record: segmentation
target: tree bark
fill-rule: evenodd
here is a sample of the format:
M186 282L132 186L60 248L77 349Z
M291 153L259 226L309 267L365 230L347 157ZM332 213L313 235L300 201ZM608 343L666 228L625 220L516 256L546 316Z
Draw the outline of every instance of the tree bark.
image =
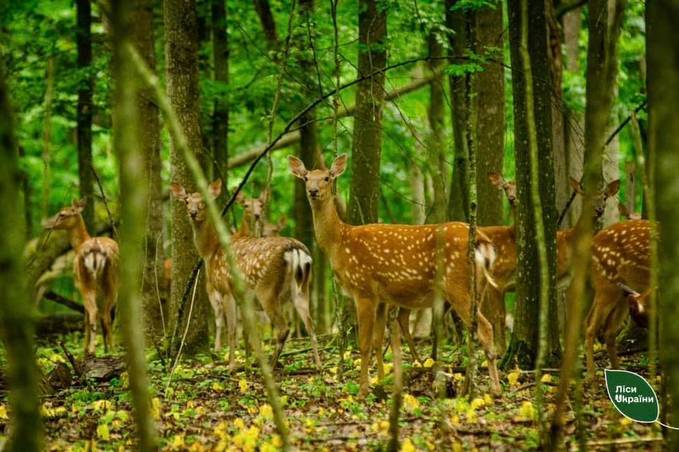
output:
M514 124L516 167L519 208L517 214L517 250L518 264L516 282L517 302L515 316L515 325L507 357L515 356L520 366L530 368L535 367L539 344L538 338L540 289L543 285L540 279L539 250L534 239L537 235L534 200L531 195L532 188L528 132L526 94L526 79L523 73L520 45L521 17L521 0L510 0L508 9L509 17L509 31L514 108ZM541 201L545 243L549 274L548 298L549 302L549 327L548 350L544 353L546 363L552 363L560 356L555 292L556 274L556 224L557 214L555 206L554 169L552 146L552 129L551 82L547 46L547 27L544 1L528 0L528 53L532 66L533 115L535 119L536 136L539 159L538 166L539 177L538 188Z
M502 173L504 152L505 117L504 68L494 60L484 65L484 71L477 74L475 82L480 114L478 120L476 133L477 145L477 197L480 207L477 220L481 226L502 224L503 217L502 193L488 182L488 173L493 172ZM504 43L504 34L502 4L497 4L493 7L486 7L478 10L474 13L475 19L475 36L477 52L484 54L491 54L491 48L503 49Z
M180 121L190 149L194 151L199 159L204 161L202 136L200 122L197 16L195 0L165 0L163 4L164 18L167 90L172 106ZM173 321L183 323L188 319L174 319L192 269L198 258L193 242L192 229L183 203L178 200L171 200L171 209L172 259L173 263L170 301ZM207 321L210 315L207 303L202 295L195 303L190 327L187 334L184 349L189 354L208 346L208 336L204 333L208 330ZM183 157L177 149L177 145L173 139L170 156L171 164L171 181L185 186L189 192L196 191L196 185ZM201 280L195 283L202 285Z
M469 213L469 206L467 182L467 162L468 156L467 141L467 119L469 107L467 103L468 91L472 88L468 86L467 77L450 75L449 84L451 95L451 102L452 127L454 142L454 163L449 196L448 217L452 220L467 221ZM456 58L463 57L468 46L473 24L468 13L461 11L452 11L453 7L459 0L445 0L446 9L445 18L447 27L455 31L455 35L449 35L449 56Z
M274 51L278 49L279 43L276 24L271 9L270 5L268 0L253 0L254 6L260 21L269 50Z
M382 121L385 93L384 89L385 73L380 72L359 83L356 96L356 113L354 122L351 166L352 174L348 212L349 222L353 224L375 223L378 219L380 164L382 141ZM366 76L385 68L387 63L387 13L385 4L377 0L359 0L358 5L359 38L358 57L358 76Z
M427 221L431 223L442 223L446 221L448 200L447 192L448 186L448 167L445 154L445 132L444 128L445 122L444 110L445 94L441 69L444 63L442 59L443 53L443 45L438 41L436 33L430 32L427 42L429 53L434 59L429 62L429 68L434 77L430 86L430 99L428 111L429 132L428 143L428 165L433 184L432 206Z
M679 15L679 3L675 0L655 0L646 4L646 37L648 70L647 85L649 104L649 133L648 138L649 152L655 162L656 183L654 189L656 194L657 218L662 229L659 250L659 258L658 293L658 312L663 313L660 317L660 356L663 369L664 385L672 402L665 401L663 407L673 406L671 413L663 421L673 426L679 425L679 409L676 404L679 399L679 359L675 347L679 340L679 330L675 327L679 321L679 306L676 302L679 292L679 280L676 276L676 269L679 263L679 212L676 207L679 202L679 180L676 176L676 169L679 164L679 136L675 132L679 126L679 115L676 108L679 97L676 89L665 89L669 87L676 87L679 82L679 47L675 38L676 19ZM667 450L676 450L679 446L679 431L669 429L664 432L668 441Z
M0 203L4 210L0 218L0 228L3 232L0 236L0 285L3 289L3 296L0 300L0 328L5 348L7 362L6 373L10 389L9 398L13 425L6 449L13 451L40 451L44 446L40 409L38 371L34 353L34 328L32 317L33 304L29 300L22 258L25 240L25 227L19 185L21 174L13 126L13 111L10 104L9 91L5 81L5 72L4 63L0 63L0 115L3 119L0 123Z
M77 131L77 140L79 183L80 196L87 201L82 215L88 229L93 226L94 214L94 180L92 154L93 78L91 68L92 61L91 18L91 5L90 0L76 0L76 23L77 67L82 77L78 85L78 96L76 117Z
M211 16L212 20L212 38L214 73L214 81L222 88L226 88L229 83L229 49L227 23L227 9L224 0L212 0ZM229 103L228 96L220 91L220 93L214 100L212 117L213 151L214 164L216 165L215 177L222 177L224 186L228 188L228 142L229 120ZM223 198L226 194L226 190L223 190Z
M121 189L120 268L120 282L118 306L124 346L126 350L126 359L140 451L158 450L156 430L151 410L151 400L148 390L149 383L146 374L145 352L143 330L141 282L143 276L145 228L145 210L147 206L147 185L138 182L145 177L144 155L134 149L140 141L138 84L131 58L126 49L132 39L132 1L112 2L113 60L113 78L115 85L113 115L114 130L113 149L118 158L119 174L119 184Z
M146 88L139 88L137 96L137 104L140 120L143 124L139 131L139 140L138 144L143 160L143 182L146 187L146 205L145 252L142 283L143 307L147 341L155 341L164 336L166 306L156 290L163 277L163 265L164 257L162 236L163 220L163 203L162 194L159 111L154 102L152 91ZM135 10L132 27L133 33L132 38L135 46L150 68L155 69L155 39L153 23L153 0L135 0Z

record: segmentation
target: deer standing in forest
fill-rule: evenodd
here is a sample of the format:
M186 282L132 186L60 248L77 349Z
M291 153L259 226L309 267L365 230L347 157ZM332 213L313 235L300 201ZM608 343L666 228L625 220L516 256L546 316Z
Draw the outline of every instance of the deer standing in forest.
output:
M113 313L117 300L119 281L119 251L118 244L113 239L106 237L90 237L81 214L85 205L85 200L74 201L72 205L61 209L56 215L45 221L44 228L48 230L64 230L68 232L70 243L75 253L74 260L74 272L76 284L81 294L85 311L85 356L94 356L96 349L96 339L97 325L101 321L103 338L106 353L112 346L112 333Z
M619 364L616 347L617 333L630 311L637 322L647 322L647 301L650 295L650 247L652 224L647 220L628 220L605 228L594 236L592 248L592 265L591 280L594 290L594 299L586 320L586 352L588 375L591 380L594 376L595 371L593 351L594 340L602 330L612 368L617 368Z
M330 169L307 170L301 160L289 155L290 172L305 182L306 193L311 206L316 240L328 257L342 288L353 298L357 312L361 364L360 379L360 394L365 396L369 388L369 367L374 343L382 344L382 340L374 338L384 334L384 326L376 325L378 305L382 302L412 310L432 307L437 289L466 324L470 323L472 302L469 284L470 264L468 257L469 225L462 223L449 223L437 225L401 225L374 224L354 226L345 223L340 219L335 205L334 182L346 169L347 158L345 154L336 158ZM486 353L492 391L498 394L501 390L496 365L496 357L492 326L479 310L478 315L478 337ZM490 279L489 271L495 259L495 251L489 239L481 233L476 234L475 264L477 273L477 294L481 294L486 282Z
M309 285L311 277L311 258L308 249L300 242L294 239L281 237L259 238L251 237L249 230L254 214L247 208L240 229L232 236L230 244L239 270L244 277L248 288L253 291L277 332L277 346L272 359L273 364L277 362L289 334L289 328L282 313L282 304L290 298L303 321L311 337L315 363L320 367L317 341L310 316L309 305ZM231 284L231 272L224 251L219 242L216 229L207 215L206 205L200 193L188 194L182 185L172 184L172 192L175 197L185 202L194 232L194 240L201 256L206 262L208 293L217 321L217 336L214 348L218 348L224 319L227 323L230 352L229 362L232 363L236 339L236 307ZM210 183L210 195L216 198L221 192L221 180Z

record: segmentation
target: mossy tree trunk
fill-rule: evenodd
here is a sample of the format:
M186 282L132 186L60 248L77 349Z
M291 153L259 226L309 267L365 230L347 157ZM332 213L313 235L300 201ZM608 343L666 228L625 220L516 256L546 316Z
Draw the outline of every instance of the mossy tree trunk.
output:
M9 403L12 416L12 424L11 435L5 449L12 451L40 451L44 445L40 409L38 372L34 352L34 326L32 320L33 305L29 300L22 256L25 243L25 220L20 192L21 171L19 167L18 151L13 130L13 112L10 103L8 86L6 85L4 63L0 62L0 115L3 119L0 123L0 203L3 207L3 213L0 217L0 227L3 232L0 237L0 285L3 289L3 295L0 299L0 327L7 361L5 370L9 388Z
M512 65L512 73L516 167L519 208L517 218L517 250L518 264L516 282L517 303L515 314L515 325L507 356L508 360L515 357L522 368L531 368L535 366L539 347L540 291L543 285L540 278L539 249L535 239L537 232L534 200L532 194L533 184L537 182L542 211L542 222L545 229L539 233L544 235L548 266L549 334L545 356L545 363L554 363L560 354L555 290L556 280L556 225L557 215L555 207L554 168L552 149L551 84L547 51L547 29L544 1L528 0L528 54L531 62L533 102L531 114L535 119L535 129L538 153L538 181L531 181L531 159L529 149L528 109L532 107L526 104L526 79L523 72L520 46L521 16L521 0L510 0L508 5L510 50Z
M203 145L200 121L198 49L198 29L196 5L195 0L165 0L163 4L167 87L168 96L181 124L190 148L200 160L204 161ZM170 309L173 317L173 322L179 322L180 331L184 331L186 319L174 319L183 297L188 280L194 265L198 260L198 255L195 249L191 227L184 204L178 200L171 200L172 273ZM201 285L194 307L190 326L187 333L184 351L191 353L208 347L207 322L210 315L204 294L202 277L195 283ZM177 149L176 143L173 139L170 154L171 166L171 181L185 186L189 192L196 191L196 185L183 157ZM190 308L184 311L188 315Z
M665 422L673 426L679 425L679 357L676 352L676 345L679 340L679 330L676 326L679 321L679 306L676 301L679 296L679 280L675 274L679 264L679 211L676 206L679 202L679 180L676 176L676 169L679 164L679 136L675 132L679 126L679 94L676 89L667 89L679 85L679 46L676 39L676 19L679 15L679 2L671 0L654 0L646 4L646 27L648 74L647 84L649 105L649 133L648 137L649 151L655 163L655 187L657 215L661 230L659 251L658 300L658 312L662 312L660 323L660 356L663 369L664 385L671 400L672 411ZM679 431L666 429L667 450L676 450L679 446ZM666 400L662 407L669 406Z
M387 14L385 2L374 0L359 0L358 5L359 39L358 46L358 77L370 77L359 83L356 96L356 112L354 122L351 167L352 174L348 212L349 222L353 224L375 223L378 219L380 164L382 141L382 121L384 102L384 86L385 76L384 72L375 73L387 67Z

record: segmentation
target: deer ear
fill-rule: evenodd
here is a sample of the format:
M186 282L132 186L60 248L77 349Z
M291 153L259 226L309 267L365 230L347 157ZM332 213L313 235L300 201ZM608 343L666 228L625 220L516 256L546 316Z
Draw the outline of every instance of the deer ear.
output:
M269 189L266 189L260 194L259 198L260 202L264 205L268 202L270 196L270 192Z
M172 183L170 187L170 190L173 196L177 199L182 200L186 199L187 196L185 188L181 185L177 183Z
M83 198L79 200L74 200L72 203L72 207L79 213L81 213L84 209L86 205L86 200L87 199Z
M295 176L302 179L305 177L308 171L305 167L304 163L298 158L293 155L288 156L289 166L290 172Z
M572 190L576 193L580 195L584 195L584 191L581 183L576 179L570 176L569 180Z
M222 188L222 183L221 179L217 179L210 184L208 188L211 195L215 198L219 196L221 192Z
M335 178L339 177L345 171L348 158L347 154L340 154L334 161L331 167L330 171L331 177Z
M502 177L499 173L495 172L488 172L488 177L492 185L498 188L498 189L501 188L504 181Z
M620 187L620 180L618 179L607 184L605 191L605 193L607 197L611 197L615 196L618 192Z

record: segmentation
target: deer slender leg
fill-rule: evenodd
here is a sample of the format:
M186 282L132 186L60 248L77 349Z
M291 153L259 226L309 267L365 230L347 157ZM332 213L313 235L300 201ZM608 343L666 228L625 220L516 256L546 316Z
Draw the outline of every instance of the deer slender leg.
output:
M225 317L227 328L227 338L229 349L229 369L233 371L235 364L235 352L237 344L237 314L236 301L231 293L227 293L222 295L223 311L223 317Z
M213 310L215 321L215 340L214 351L216 352L221 350L222 346L222 339L224 323L224 312L222 304L222 295L214 288L210 285L208 285L208 297Z
M317 339L310 314L308 290L305 292L301 292L293 295L293 304L311 338L315 363L318 368L321 368L320 356L319 356Z
M616 348L617 334L621 326L628 314L628 306L624 298L621 294L619 299L614 308L609 316L604 334L605 340L607 345L607 349L611 365L611 368L615 369L619 368L619 362Z
M112 285L106 289L105 296L106 297L102 314L102 329L104 340L105 351L108 352L113 350L113 319L112 314L117 302L117 287Z
M416 361L422 363L420 356L415 346L413 338L411 332L409 323L411 310L400 307L398 315L398 320L401 330L403 333L410 349L412 355Z
M359 383L360 385L360 395L363 396L367 395L369 388L369 372L370 360L372 353L372 335L376 318L376 312L378 301L370 298L355 298L357 312L359 339L359 345L361 357L361 366Z
M586 330L586 356L588 377L591 381L595 375L595 368L593 352L594 344L597 335L604 324L620 295L620 289L608 284L601 284L595 288L595 295L591 311L588 317L588 322Z
M375 352L378 378L380 381L384 379L384 370L383 349L384 337L386 326L389 309L385 303L380 303L377 308L376 312L375 323L373 330L373 342L372 347Z
M96 293L94 290L86 289L83 292L83 302L85 307L86 319L86 333L85 356L94 356L96 351L96 335L97 331L98 309L96 303ZM90 334L87 334L88 330Z

